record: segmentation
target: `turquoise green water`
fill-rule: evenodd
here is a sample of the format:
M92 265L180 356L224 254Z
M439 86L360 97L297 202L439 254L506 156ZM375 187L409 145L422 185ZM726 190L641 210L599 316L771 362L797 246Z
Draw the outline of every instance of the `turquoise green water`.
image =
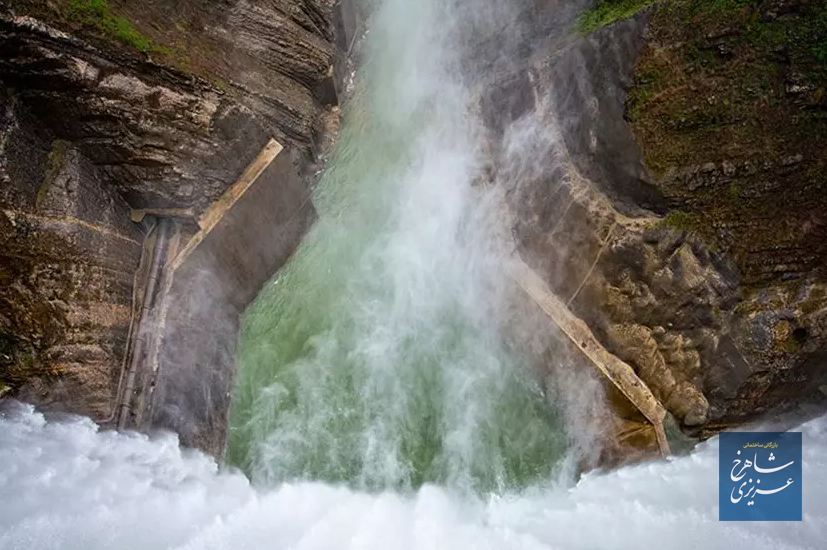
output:
M500 316L506 286L496 232L495 200L470 184L479 170L476 121L469 113L469 94L449 71L451 15L437 0L415 2L388 0L375 17L353 99L347 105L337 151L316 187L313 201L321 217L292 259L267 286L244 317L227 455L229 462L244 469L255 482L268 484L301 479L343 483L362 489L412 489L429 482L476 492L510 490L549 480L566 447L557 412L537 379L503 343Z

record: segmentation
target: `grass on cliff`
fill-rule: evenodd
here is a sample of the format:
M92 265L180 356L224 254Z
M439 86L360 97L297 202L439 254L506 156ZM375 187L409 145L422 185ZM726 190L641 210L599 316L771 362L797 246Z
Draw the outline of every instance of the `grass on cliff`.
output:
M597 29L611 24L617 21L631 17L641 10L654 3L657 0L598 0L596 4L591 8L583 11L577 18L577 27L580 32L585 33L590 33Z
M650 40L636 62L634 86L628 92L626 117L642 150L646 165L657 186L677 209L661 224L697 234L701 239L726 251L738 268L744 285L757 285L789 278L824 265L827 250L819 233L810 226L812 213L825 211L824 178L827 131L827 0L813 0L784 4L785 13L779 14L777 4L753 0L673 0L660 4L649 25Z
M773 19L761 16L762 2L758 0L688 0L693 15L691 22L710 25L728 26L734 24L738 28L743 42L756 48L767 49L783 47L792 55L810 56L823 65L827 65L827 2L819 0L803 3L800 9L804 16L793 20Z
M32 17L81 39L90 41L106 52L112 50L133 53L137 52L152 57L153 61L214 82L226 65L221 54L227 49L224 40L198 31L190 26L197 18L197 6L194 0L182 2L178 9L174 0L140 2L136 0L6 0L16 14ZM217 3L212 0L204 3L204 10Z
M145 53L158 50L151 40L137 31L129 20L124 17L114 15L111 10L106 0L72 0L68 12L69 19L82 25L94 28L106 36L113 38L126 45Z

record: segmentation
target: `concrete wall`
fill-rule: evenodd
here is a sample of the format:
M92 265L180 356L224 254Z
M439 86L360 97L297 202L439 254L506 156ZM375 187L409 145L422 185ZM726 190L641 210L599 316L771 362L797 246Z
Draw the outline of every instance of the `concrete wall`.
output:
M199 221L202 227L176 255L167 267L149 324L156 333L156 340L150 339L132 410L132 425L143 430L170 429L180 434L182 443L218 455L223 452L235 365L234 358L240 316L266 282L288 259L314 221L316 214L310 199L310 191L298 178L287 151L273 140L262 152L238 181Z

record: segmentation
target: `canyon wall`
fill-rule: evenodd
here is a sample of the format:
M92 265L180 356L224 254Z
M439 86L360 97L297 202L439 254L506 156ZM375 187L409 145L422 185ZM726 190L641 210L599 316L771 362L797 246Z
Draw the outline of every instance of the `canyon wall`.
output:
M176 372L148 360L171 346L169 342L148 343L149 335L197 324L223 361L210 366L206 356L190 362L207 379L211 368L231 370L238 314L288 256L316 216L308 200L310 182L330 150L339 125L338 91L347 57L337 45L346 29L354 35L354 23L343 23L342 14L349 11L324 0L146 0L141 2L67 0L48 3L18 0L0 2L0 390L47 410L86 414L103 424L140 428L170 428L182 431L180 418L157 417L169 394L162 397L154 416L143 414L149 406L157 372ZM204 232L206 213L223 198L268 143L278 143L277 171L265 171L249 192L269 211L242 216L226 208L236 226L219 233L222 244L216 245L232 265L221 271L214 258L210 265L181 270L175 284L184 286L190 303L216 301L215 285L204 281L205 274L234 272L232 280L220 276L230 295L218 300L232 303L231 314L222 305L206 316L225 312L228 322L214 322L216 334L207 334L203 308L175 307L170 327L153 312L163 280L169 285L168 267L185 246ZM195 424L209 416L226 416L227 399L192 401ZM211 439L184 434L184 442L220 454L223 435ZM231 374L222 378L223 393L230 392ZM233 254L246 253L245 262L232 262ZM208 427L221 432L221 421Z
M824 2L755 2L746 6L675 0L650 8L642 1L636 14L584 30L583 17L571 19L560 37L496 72L481 95L480 108L488 123L492 161L491 180L507 188L519 252L611 351L630 364L688 434L705 438L723 429L788 413L800 418L824 409L827 386L827 304L824 244L827 240L824 141L827 136L824 74L827 60L819 49L826 12ZM597 10L621 3L598 2ZM530 9L553 9L554 2Z

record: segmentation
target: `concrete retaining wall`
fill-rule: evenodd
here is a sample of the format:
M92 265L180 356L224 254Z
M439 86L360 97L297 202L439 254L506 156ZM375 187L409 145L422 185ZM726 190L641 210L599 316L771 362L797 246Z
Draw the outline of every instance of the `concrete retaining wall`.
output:
M266 282L288 259L314 221L316 214L310 199L310 191L297 176L288 153L276 141L271 141L235 184L199 220L200 230L189 239L181 239L167 266L156 297L154 311L147 322L154 334L148 341L135 390L129 425L142 430L169 429L179 434L184 445L195 447L219 456L224 448L231 391L235 369L234 358L240 316Z

